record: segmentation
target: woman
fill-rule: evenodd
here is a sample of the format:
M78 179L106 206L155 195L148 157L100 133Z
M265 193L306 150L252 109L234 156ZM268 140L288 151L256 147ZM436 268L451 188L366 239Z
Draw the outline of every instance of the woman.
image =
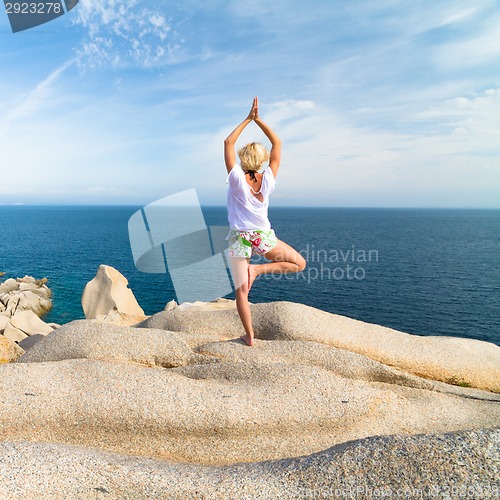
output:
M230 230L227 237L233 277L235 284L237 309L246 333L241 339L248 345L252 347L254 338L248 294L256 277L263 274L299 272L305 268L306 260L290 246L277 238L268 219L268 210L269 196L274 190L281 157L281 141L268 125L259 118L258 107L258 98L256 97L247 118L234 129L224 142L224 155L228 176L226 181L229 185L227 200L228 216ZM249 143L238 151L240 164L236 163L235 144L242 131L252 120L258 125L273 145L269 153L260 143ZM250 257L255 254L263 255L272 262L256 265L250 263ZM262 173L258 172L265 161L270 161Z

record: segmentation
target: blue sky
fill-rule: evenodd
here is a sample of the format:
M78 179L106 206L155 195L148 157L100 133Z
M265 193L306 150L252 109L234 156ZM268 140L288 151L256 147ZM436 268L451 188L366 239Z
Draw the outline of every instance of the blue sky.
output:
M500 207L500 3L492 0L458 1L255 1L192 1L82 0L71 12L45 25L13 34L3 9L0 15L0 203L87 204L143 204L195 186L202 204L224 205L227 184L222 155L222 140L247 113L253 97L259 95L261 116L280 134L285 149L272 204L297 206ZM266 140L252 123L241 137L241 145L250 140Z

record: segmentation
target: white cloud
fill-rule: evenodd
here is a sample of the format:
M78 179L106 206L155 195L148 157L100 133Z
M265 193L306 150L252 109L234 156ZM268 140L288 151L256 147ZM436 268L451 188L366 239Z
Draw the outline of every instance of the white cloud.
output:
M81 65L87 65L91 67L126 67L130 66L146 68L168 64L180 56L177 53L180 48L180 43L163 13L147 6L147 2L139 2L135 0L111 0L104 2L97 0L81 0L75 17L74 24L82 26L86 31L80 47L76 49Z
M3 79L0 102L2 139L1 201L35 201L42 198L56 202L145 203L183 189L196 187L203 203L225 203L225 172L222 155L222 140L247 114L254 91L260 95L262 117L283 139L283 160L273 204L376 205L423 205L427 195L432 202L459 206L466 196L470 205L493 204L493 192L500 192L499 138L500 99L495 65L480 67L481 73L460 65L461 42L478 61L490 60L496 49L495 15L490 15L491 0L480 0L472 6L463 0L451 4L438 0L431 13L417 4L395 1L347 3L335 2L318 11L303 3L253 3L247 7L234 1L227 5L213 0L203 4L182 28L191 29L191 52L198 51L197 59L162 72L149 70L187 57L187 52L162 2L154 5L143 0L83 0L73 12L78 26L70 31L82 65L98 66L103 70L79 81L66 69L71 61L59 66L22 93L26 79ZM241 136L241 142L253 140L267 141L261 130L252 123ZM198 5L191 1L182 7L189 16ZM492 44L483 47L485 36ZM279 19L280 25L265 26ZM219 27L232 26L225 33ZM132 67L133 71L114 70Z
M423 111L415 114L415 120L422 120L431 123L439 124L439 130L445 134L449 134L449 138L456 141L454 151L472 151L489 153L496 152L499 156L500 163L500 143L498 139L500 135L500 88L493 88L471 96L458 96L434 105Z
M463 38L454 40L436 48L433 57L435 63L440 69L468 68L486 64L499 64L500 60L500 15L496 14L491 16L478 26L479 30L475 33Z
M48 98L52 91L52 86L60 77L65 70L75 63L76 59L70 59L54 70L45 78L40 82L29 92L21 97L20 101L11 108L0 122L0 137L6 132L11 124L17 120L28 117L34 114L48 102Z
M435 27L441 27L459 23L470 17L471 17L479 11L478 6L473 8L464 8L460 9L456 12L450 13L443 19L439 21L435 24Z

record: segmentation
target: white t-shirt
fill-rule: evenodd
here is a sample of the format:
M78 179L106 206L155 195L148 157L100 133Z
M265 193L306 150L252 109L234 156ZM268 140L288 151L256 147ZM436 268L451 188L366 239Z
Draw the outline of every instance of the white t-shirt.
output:
M231 230L248 230L261 229L266 230L271 229L271 225L268 216L269 195L274 191L276 182L273 172L269 165L264 169L260 191L263 199L262 203L252 192L250 185L246 182L245 175L240 165L236 164L229 173L226 181L229 185L227 200L228 219Z

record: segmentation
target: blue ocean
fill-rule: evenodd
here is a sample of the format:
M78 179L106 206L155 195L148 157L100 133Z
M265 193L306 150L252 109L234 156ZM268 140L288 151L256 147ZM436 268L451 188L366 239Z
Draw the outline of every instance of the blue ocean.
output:
M308 262L307 268L298 275L259 277L253 287L249 298L253 303L280 300L299 302L334 313L420 335L456 336L487 341L500 345L500 210L436 209L310 208L271 208L269 214L276 235L302 253ZM149 274L138 271L135 267L128 235L128 219L141 207L131 206L0 206L0 270L6 273L3 279L31 275L37 278L47 277L53 293L53 309L42 319L61 324L84 317L80 302L84 285L93 278L100 264L110 264L125 275L139 303L148 315L161 311L167 302L176 298L170 274ZM225 207L202 207L207 226L227 225Z

